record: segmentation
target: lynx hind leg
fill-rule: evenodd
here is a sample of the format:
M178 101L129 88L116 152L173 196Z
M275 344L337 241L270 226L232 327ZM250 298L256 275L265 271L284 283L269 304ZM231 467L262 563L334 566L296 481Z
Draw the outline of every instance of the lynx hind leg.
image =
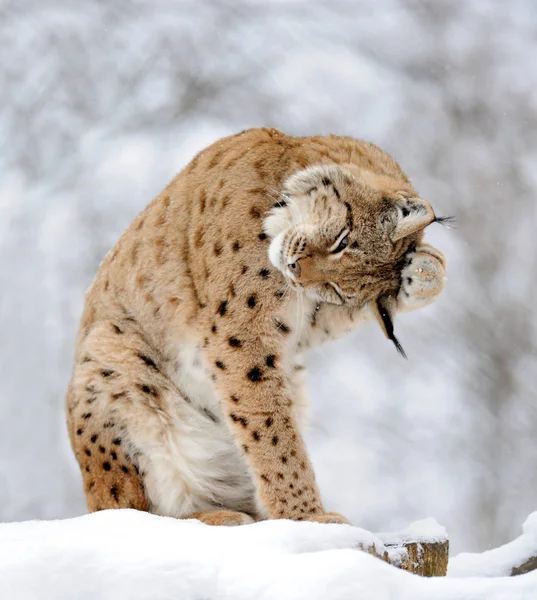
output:
M67 398L68 427L72 446L81 469L89 511L111 508L135 508L141 510L150 510L150 503L143 482L143 473L139 469L144 457L132 445L125 424L127 418L131 425L136 417L131 408L138 406L157 406L160 392L166 385L167 378L160 372L158 358L133 325L118 321L97 323L79 347L77 362Z
M71 386L68 397L70 436L73 449L81 470L88 511L93 512L107 509L130 508L146 511L150 508L144 489L144 485L137 466L125 449L125 441L118 430L113 414L107 411L100 411L92 386L89 384L82 394Z
M425 244L418 247L414 252L409 255L409 261L402 272L402 281L398 301L400 309L406 311L414 310L427 305L434 301L443 289L445 281L445 271L446 261L444 255L439 250L429 245Z
M235 526L253 523L254 519L245 513L227 510L217 510L213 511L204 511L198 512L182 517L182 519L196 519L201 521L206 524L214 526Z

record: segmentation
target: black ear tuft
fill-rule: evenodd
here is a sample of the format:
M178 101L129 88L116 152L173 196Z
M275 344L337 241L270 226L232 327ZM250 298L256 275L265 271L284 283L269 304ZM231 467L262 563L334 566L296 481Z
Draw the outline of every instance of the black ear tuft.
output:
M456 223L456 217L452 216L445 216L441 217L435 217L434 222L438 223L445 226L449 228L454 226Z

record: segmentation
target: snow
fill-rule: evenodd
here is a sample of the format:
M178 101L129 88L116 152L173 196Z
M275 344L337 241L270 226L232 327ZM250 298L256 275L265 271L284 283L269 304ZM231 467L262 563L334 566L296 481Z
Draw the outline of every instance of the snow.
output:
M102 512L66 520L20 522L0 525L0 597L12 600L34 600L38 598L80 600L89 598L143 600L248 600L384 599L399 600L441 599L498 600L505 598L516 600L535 599L537 572L513 578L426 579L401 571L355 548L358 543L373 544L377 539L367 531L347 525L331 525L285 521L268 521L236 528L210 527L196 521L181 521L129 510ZM440 529L430 521L425 521L423 532Z
M523 535L512 541L498 548L481 553L461 553L449 561L448 576L452 577L470 577L474 576L495 577L509 575L514 567L518 567L531 557L537 557L537 511L528 517L523 526Z
M448 256L448 284L438 302L414 314L402 315L395 324L410 361L401 361L375 325L308 356L313 425L306 439L325 506L372 531L394 531L427 514L447 525L453 552L484 550L516 538L523 518L536 508L537 353L536 223L537 219L537 91L535 3L531 0L512 2L411 2L404 0L366 2L254 2L230 11L231 2L172 2L29 0L0 4L0 225L0 521L74 517L86 510L81 476L66 434L64 403L84 294L100 262L132 220L196 153L217 138L255 125L270 125L295 135L334 133L364 137L393 153L422 194L442 214L458 216L456 230L432 226L426 238Z
M445 528L437 523L435 519L431 518L426 518L413 523L404 529L396 533L380 533L376 535L385 543L426 542L442 542L448 539Z

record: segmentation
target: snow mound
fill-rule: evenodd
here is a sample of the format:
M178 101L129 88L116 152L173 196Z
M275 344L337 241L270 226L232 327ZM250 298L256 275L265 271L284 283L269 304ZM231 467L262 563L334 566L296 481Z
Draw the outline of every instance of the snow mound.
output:
M429 598L487 600L513 599L518 600L534 600L537 583L537 572L513 578L427 579L406 573L356 549L357 543L368 544L377 543L378 537L356 527L285 521L268 521L236 528L210 527L196 521L180 521L130 510L113 510L62 521L35 521L0 525L0 598L12 600L48 599L61 600L113 599L144 600L254 600L379 599L424 600Z
M448 572L448 577L472 577L476 576L491 577L509 576L514 568L518 568L531 557L537 557L537 512L533 512L526 520L523 526L523 535L516 539L500 547L479 554L469 553L461 553L449 561ZM537 584L533 595L537 599Z
M528 535L532 535L537 537L537 511L530 514L526 520L523 525L523 534Z
M435 519L431 518L427 518L414 522L404 529L396 533L381 533L377 535L382 542L387 543L428 542L445 542L448 538L445 528L437 523Z

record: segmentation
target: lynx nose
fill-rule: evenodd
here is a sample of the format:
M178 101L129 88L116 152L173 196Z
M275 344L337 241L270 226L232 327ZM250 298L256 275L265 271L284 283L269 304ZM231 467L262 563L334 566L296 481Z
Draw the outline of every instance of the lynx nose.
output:
M288 268L289 272L293 275L295 279L299 279L301 274L301 268L299 262L300 259L296 260L298 261L288 264Z

